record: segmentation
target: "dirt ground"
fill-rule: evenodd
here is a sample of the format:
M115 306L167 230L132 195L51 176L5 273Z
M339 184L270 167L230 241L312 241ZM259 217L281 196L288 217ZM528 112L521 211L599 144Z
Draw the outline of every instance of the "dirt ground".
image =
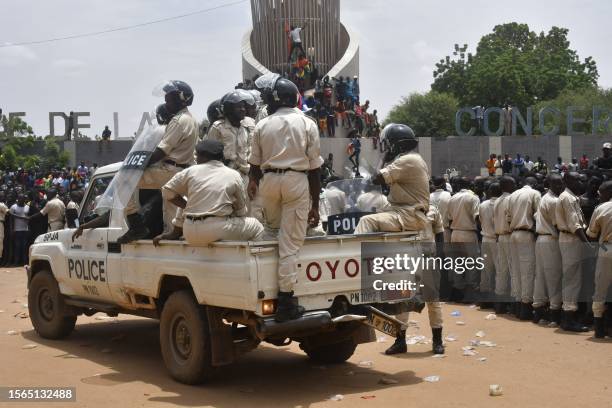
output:
M219 371L216 381L196 387L181 385L167 376L159 350L158 325L156 321L125 316L111 318L98 314L91 317L79 317L76 331L65 340L51 341L38 338L27 315L26 275L22 268L0 269L0 386L76 386L77 402L61 404L70 407L146 407L169 406L237 408L242 407L401 407L407 406L440 407L612 407L612 341L594 341L592 333L568 334L501 316L494 320L485 319L489 312L466 306L444 304L445 336L456 337L455 341L446 341L446 358L432 358L430 343L410 345L408 353L399 357L387 357L383 353L393 340L380 334L378 342L359 346L354 356L345 365L321 366L310 361L295 344L280 348L265 345L239 359L235 364ZM410 336L423 335L430 341L431 333L425 313L410 317L419 323L409 328ZM476 346L474 356L464 356L462 348L475 339L492 342L494 347ZM503 396L488 396L490 383L503 386ZM0 406L38 406L25 403L0 403ZM429 382L424 379L430 376L439 376L439 382ZM25 344L37 347L24 349ZM456 310L460 316L450 316Z

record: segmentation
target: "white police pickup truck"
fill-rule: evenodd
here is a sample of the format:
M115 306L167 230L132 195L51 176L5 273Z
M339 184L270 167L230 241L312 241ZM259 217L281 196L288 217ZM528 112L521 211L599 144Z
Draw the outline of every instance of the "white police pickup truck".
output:
M121 313L160 319L161 352L166 366L173 378L183 383L194 384L212 377L218 367L231 363L242 353L256 348L261 341L281 346L295 340L310 358L327 363L343 363L353 354L357 344L375 341L374 327L393 336L403 324L389 315L410 308L411 292L401 291L392 299L381 299L380 293L362 290L361 278L362 273L361 247L362 241L383 242L406 242L407 246L419 243L414 233L382 234L362 236L346 235L307 238L299 257L299 272L295 295L308 312L299 319L282 323L274 322L278 255L277 242L218 242L206 247L193 247L182 241L164 241L156 248L149 239L119 246L115 241L125 231L109 227L87 230L73 242L71 238L74 230L67 229L40 235L31 249L28 271L28 302L31 320L37 333L45 338L58 339L68 336L74 328L78 316L101 312L111 316ZM92 215L96 198L101 195L122 164L118 163L100 168L93 177L80 207L79 219L81 223Z

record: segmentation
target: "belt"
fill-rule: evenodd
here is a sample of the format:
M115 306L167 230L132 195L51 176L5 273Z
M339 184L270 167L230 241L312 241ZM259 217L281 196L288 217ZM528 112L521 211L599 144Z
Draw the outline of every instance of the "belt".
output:
M524 231L532 233L535 233L535 231L531 229L525 228L516 228L518 229L514 229L513 232L516 231Z
M565 233L567 234L574 235L574 233L566 230L559 230L560 233Z
M286 169L278 169L271 168L263 170L264 173L270 173L283 174L290 171L293 172L304 173L308 173L308 171L304 171L296 170L290 168Z
M553 236L553 234L549 233L538 233L539 236Z
M187 164L179 164L171 160L164 160L164 163L172 165L176 167L177 167L185 169L189 167L191 165Z
M201 221L214 217L223 218L222 216L212 215L204 215L198 216L186 215L185 218L191 221Z

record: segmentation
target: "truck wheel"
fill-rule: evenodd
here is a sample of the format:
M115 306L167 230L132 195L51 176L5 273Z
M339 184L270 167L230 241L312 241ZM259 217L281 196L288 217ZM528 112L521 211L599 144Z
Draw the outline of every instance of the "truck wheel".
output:
M161 316L160 325L160 341L163 360L172 377L179 382L187 384L197 384L208 379L212 376L210 334L205 310L199 305L190 291L181 291L171 294L165 303Z
M66 337L73 331L77 319L76 315L67 314L64 300L60 292L57 282L50 271L40 271L33 276L28 293L28 307L31 320L35 330L41 337L49 339L60 339Z
M324 345L320 345L316 347L310 347L305 345L302 347L305 353L313 360L327 364L337 364L342 363L349 359L353 354L356 348L356 345L351 338L341 342Z

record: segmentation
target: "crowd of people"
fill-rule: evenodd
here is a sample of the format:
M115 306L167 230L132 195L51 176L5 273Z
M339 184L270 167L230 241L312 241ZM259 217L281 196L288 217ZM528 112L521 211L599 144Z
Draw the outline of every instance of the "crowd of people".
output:
M0 230L0 264L4 266L21 266L28 263L28 249L38 235L51 231L75 225L76 213L84 191L87 187L91 176L97 168L96 163L89 167L82 161L78 166L48 171L44 171L38 168L32 169L23 169L19 168L14 171L0 171Z
M528 157L511 159L506 155L500 165L492 165L495 155L487 163L490 176L471 179L464 177L445 179L441 177L434 178L432 184L431 203L437 206L442 214L447 242L453 250L465 256L484 256L485 266L481 273L449 274L441 284L441 298L457 301L480 302L481 307L494 308L497 314L511 313L521 320L528 320L569 331L587 331L593 324L597 338L605 336L603 316L612 274L612 260L609 250L612 231L612 144L604 143L601 156L591 162L585 157L570 166L561 161L550 169L531 165ZM501 174L495 170L502 168Z
M489 176L493 176L503 174L511 174L515 177L524 175L532 172L546 175L551 171L555 172L580 171L584 171L591 170L597 167L602 167L596 162L599 160L605 161L610 159L606 157L597 158L592 163L585 153L579 159L574 157L569 163L564 162L562 157L558 157L556 162L550 166L542 157L538 156L535 162L531 160L530 156L517 153L513 159L509 153L504 155L492 153L485 164L487 168ZM612 144L606 143L608 145L612 148Z

